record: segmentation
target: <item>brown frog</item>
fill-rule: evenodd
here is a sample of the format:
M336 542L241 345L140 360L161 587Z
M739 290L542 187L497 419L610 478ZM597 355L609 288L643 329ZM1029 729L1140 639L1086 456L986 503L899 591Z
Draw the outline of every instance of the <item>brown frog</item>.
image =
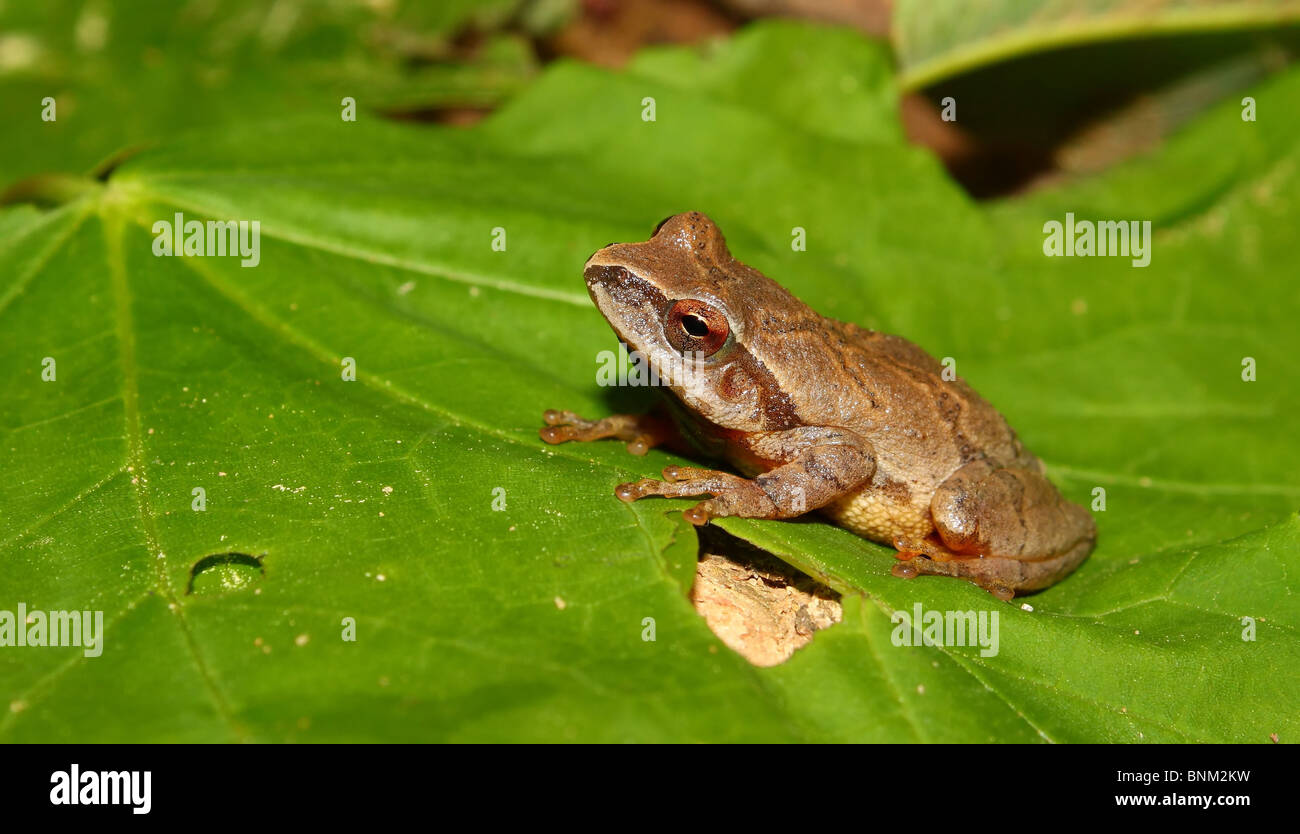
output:
M661 481L646 479L617 486L615 495L628 502L649 496L711 496L684 513L697 526L724 515L781 520L818 510L843 528L898 549L895 576L944 575L968 579L1003 599L1051 585L1070 573L1091 551L1097 534L1091 513L1063 497L1000 414L959 377L945 381L941 364L908 340L820 316L773 281L732 257L717 226L702 213L688 212L666 219L648 242L607 245L588 260L584 273L590 296L621 340L641 355L673 396L665 398L668 414L618 415L590 422L568 411L546 411L540 437L548 443L618 438L638 455L655 445L690 446L729 463L745 476L709 469L669 465Z

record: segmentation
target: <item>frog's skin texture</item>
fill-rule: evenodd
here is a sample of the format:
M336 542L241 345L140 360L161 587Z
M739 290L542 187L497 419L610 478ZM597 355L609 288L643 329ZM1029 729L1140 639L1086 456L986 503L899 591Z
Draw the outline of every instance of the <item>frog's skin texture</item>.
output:
M1094 519L1084 508L1065 500L999 413L961 379L944 380L939 362L907 340L822 317L764 275L733 258L714 222L694 211L666 219L649 242L610 245L596 252L585 265L585 279L592 299L622 341L643 355L664 380L669 417L620 415L592 422L565 411L546 411L540 437L548 443L619 438L636 454L684 439L709 456L725 460L746 477L710 469L669 466L661 481L646 479L616 487L618 498L711 496L685 513L697 526L717 517L791 518L816 510L860 536L892 545L899 551L894 575L933 574L967 578L1003 599L1056 583L1086 559L1096 539Z

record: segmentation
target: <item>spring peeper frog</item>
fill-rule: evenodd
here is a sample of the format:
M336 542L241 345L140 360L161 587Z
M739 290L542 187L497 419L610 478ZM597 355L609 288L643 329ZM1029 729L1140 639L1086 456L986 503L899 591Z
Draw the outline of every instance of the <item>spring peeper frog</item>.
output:
M637 455L658 444L688 445L731 464L741 475L705 468L668 466L660 480L645 479L617 486L615 495L628 502L651 496L710 496L684 513L696 526L723 515L783 520L817 510L845 529L897 548L896 576L943 575L968 579L1004 599L1053 584L1075 569L1092 550L1097 531L1091 514L1063 497L1001 415L960 378L945 380L940 363L906 339L822 317L769 278L733 258L717 225L700 212L689 212L664 220L650 241L607 245L588 260L584 276L592 299L622 341L643 356L667 390L668 415L618 415L591 421L566 411L546 411L540 437L548 443L619 438Z

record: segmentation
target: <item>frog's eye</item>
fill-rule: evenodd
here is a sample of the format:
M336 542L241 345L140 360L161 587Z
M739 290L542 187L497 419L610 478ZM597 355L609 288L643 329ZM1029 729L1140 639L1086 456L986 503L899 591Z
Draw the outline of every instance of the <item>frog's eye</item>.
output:
M676 301L669 310L665 320L665 333L670 344L681 353L699 353L708 357L717 352L726 342L730 333L729 323L722 311L703 301L692 299Z

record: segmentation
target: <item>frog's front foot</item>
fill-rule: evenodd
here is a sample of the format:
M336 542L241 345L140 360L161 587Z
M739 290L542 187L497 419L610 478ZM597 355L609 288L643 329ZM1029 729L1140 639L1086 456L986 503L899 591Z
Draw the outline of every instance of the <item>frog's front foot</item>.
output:
M729 473L695 467L667 466L662 473L664 480L643 479L618 485L614 494L621 500L629 503L649 496L674 497L714 496L683 512L686 520L697 526L705 525L711 518L727 516L774 517L778 510L771 497L755 482Z
M727 516L770 519L795 517L824 506L869 479L874 468L874 458L867 444L828 443L807 448L790 461L751 479L720 471L692 467L670 466L663 470L664 482L647 479L619 485L615 493L622 501L633 501L652 494L667 497L712 496L684 513L687 520L701 526L713 518Z
M664 442L670 436L670 429L661 419L647 415L615 415L594 421L585 419L571 411L563 410L546 410L542 416L546 426L539 430L539 437L548 444L558 444L571 441L586 442L614 437L627 443L627 450L634 455L644 455L652 448Z

